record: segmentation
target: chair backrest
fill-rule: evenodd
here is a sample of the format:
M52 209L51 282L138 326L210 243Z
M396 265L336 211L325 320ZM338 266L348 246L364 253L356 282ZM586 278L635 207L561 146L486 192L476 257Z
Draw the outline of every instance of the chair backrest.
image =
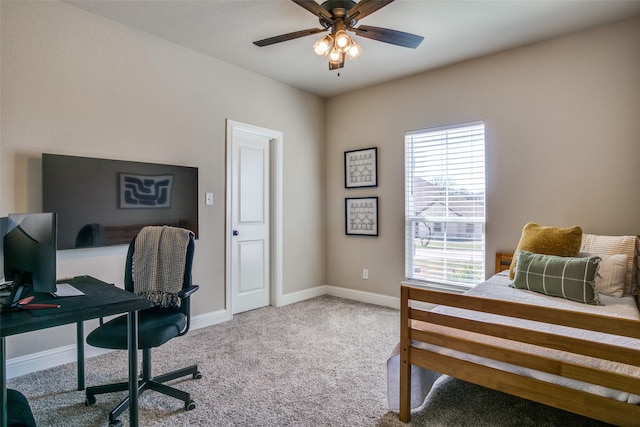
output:
M185 265L183 279L182 289L192 286L192 268L195 249L194 237L191 233L185 255ZM134 291L133 264L136 238L134 238L129 245L126 259L124 283L125 289L132 292ZM180 308L185 315L188 315L188 305L182 304Z

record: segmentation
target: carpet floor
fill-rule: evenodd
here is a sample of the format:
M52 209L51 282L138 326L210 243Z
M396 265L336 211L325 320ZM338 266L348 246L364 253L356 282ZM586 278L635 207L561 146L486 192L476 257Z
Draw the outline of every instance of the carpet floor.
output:
M236 315L231 321L190 332L153 351L153 373L161 373L196 363L204 376L201 380L179 379L170 383L192 394L197 406L194 410L184 411L183 403L151 391L140 395L140 426L365 426L388 427L405 426L394 412L388 412L386 402L386 358L398 339L399 314L397 310L329 296L324 296L278 308L268 307ZM595 421L444 376L440 380L421 408L413 412L410 426L604 426ZM96 405L84 406L84 393L76 390L76 364L71 363L9 380L8 386L22 391L28 398L39 426L108 426L108 413L124 396L123 392L97 396ZM126 380L127 366L126 352L118 351L88 359L86 363L86 385L95 385ZM119 418L128 426L128 411Z

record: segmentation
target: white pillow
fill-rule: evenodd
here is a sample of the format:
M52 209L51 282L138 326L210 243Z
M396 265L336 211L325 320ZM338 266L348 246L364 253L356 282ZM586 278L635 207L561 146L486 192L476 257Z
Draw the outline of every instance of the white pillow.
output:
M635 294L636 280L634 280L634 269L635 265L636 245L637 236L608 236L587 234L583 233L582 240L581 251L586 252L600 256L605 255L625 254L627 257L627 264L625 280L624 294Z
M597 256L602 259L595 277L595 287L598 293L616 297L623 297L625 288L625 281L628 265L628 256L624 254L606 255L595 254L586 252L580 252L579 257L586 257Z

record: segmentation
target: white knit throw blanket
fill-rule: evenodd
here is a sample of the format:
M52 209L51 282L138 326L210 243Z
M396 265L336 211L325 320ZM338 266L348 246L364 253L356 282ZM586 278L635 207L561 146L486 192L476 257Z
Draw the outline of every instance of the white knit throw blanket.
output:
M165 226L147 226L142 229L135 240L135 250L133 255L132 274L134 285L134 293L144 297L152 302L153 306L170 307L180 305L180 300L177 294L183 287L184 272L186 260L186 252L192 231L180 228Z

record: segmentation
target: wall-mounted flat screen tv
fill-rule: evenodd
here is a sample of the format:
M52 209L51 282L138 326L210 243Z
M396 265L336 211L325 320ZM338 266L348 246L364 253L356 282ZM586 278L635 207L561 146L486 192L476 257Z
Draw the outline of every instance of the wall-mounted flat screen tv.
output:
M58 216L58 250L65 249L127 244L135 237L142 227L149 225L169 225L182 227L193 231L198 237L198 169L193 167L49 154L42 154L43 212L56 212Z

